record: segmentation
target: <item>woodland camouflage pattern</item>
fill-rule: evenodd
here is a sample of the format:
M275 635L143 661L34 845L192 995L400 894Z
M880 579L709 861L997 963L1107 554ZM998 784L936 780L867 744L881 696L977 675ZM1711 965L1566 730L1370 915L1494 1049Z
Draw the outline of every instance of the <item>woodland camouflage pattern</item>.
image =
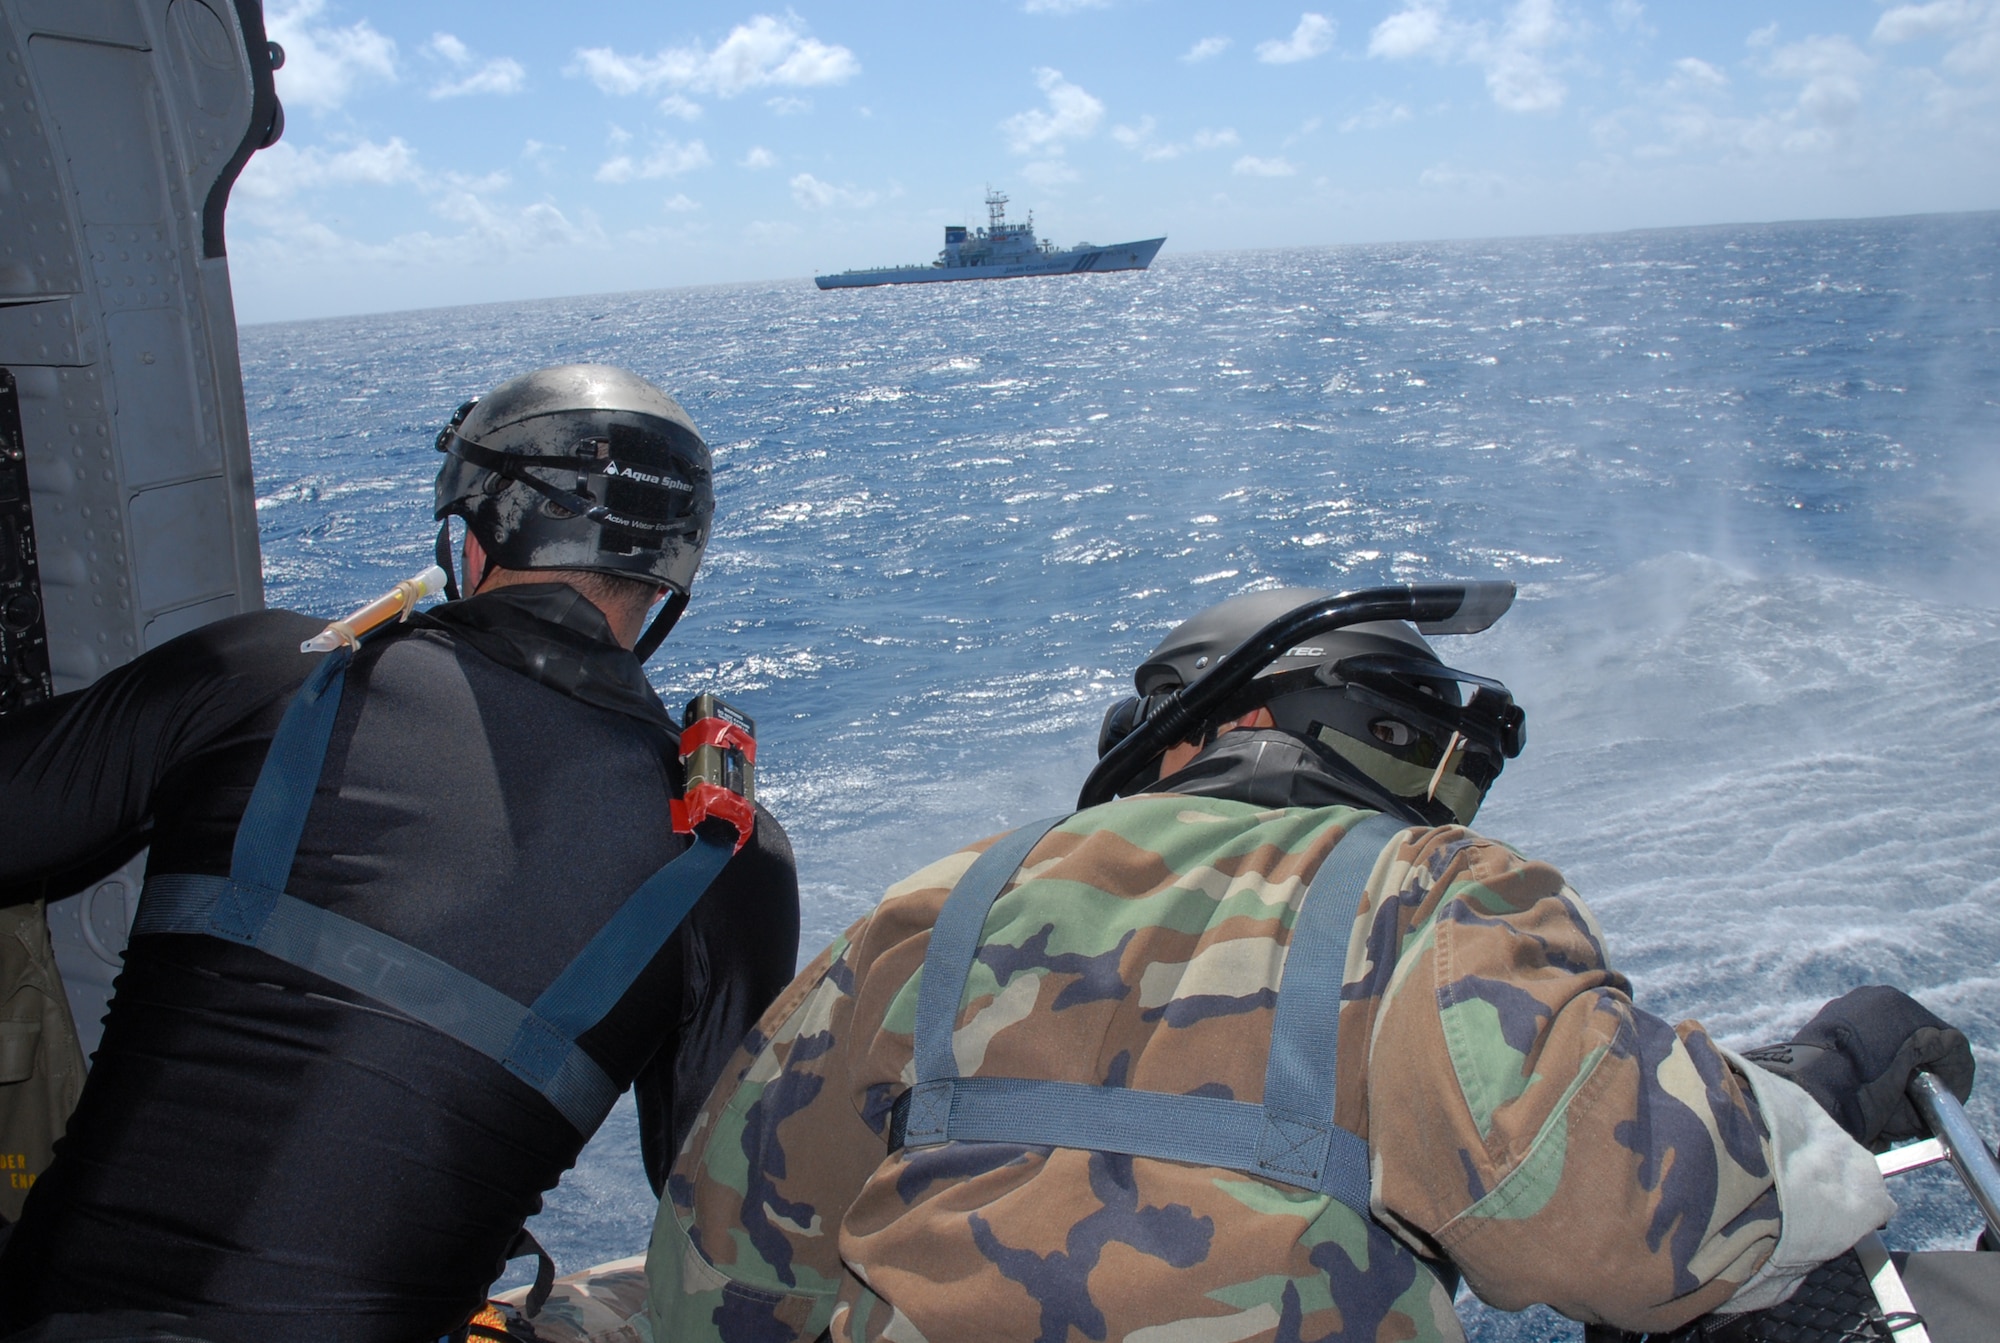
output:
M524 1313L531 1288L520 1287L497 1298L491 1303L510 1337L535 1343L652 1343L646 1312L647 1281L642 1257L636 1256L556 1279L548 1298L531 1318Z
M812 1340L966 1340L1459 1340L1447 1288L1391 1238L1453 1262L1483 1299L1509 1310L1542 1301L1577 1319L1665 1330L1723 1303L1769 1258L1780 1230L1768 1139L1747 1087L1695 1023L1671 1026L1632 1007L1627 981L1608 969L1598 923L1556 872L1459 826L1405 830L1376 863L1350 942L1341 1019L1336 1121L1370 1141L1375 1222L1329 1198L1228 1171L1066 1149L958 1142L884 1157L890 1104L913 1080L911 1032L927 935L950 889L986 844L972 846L911 875L817 959L770 1009L709 1098L671 1176L649 1255L654 1336L662 1340ZM1149 794L1077 814L1044 838L992 910L954 1037L963 1075L1026 1076L1260 1101L1275 992L1294 915L1318 865L1361 812L1345 808L1266 810L1223 799Z

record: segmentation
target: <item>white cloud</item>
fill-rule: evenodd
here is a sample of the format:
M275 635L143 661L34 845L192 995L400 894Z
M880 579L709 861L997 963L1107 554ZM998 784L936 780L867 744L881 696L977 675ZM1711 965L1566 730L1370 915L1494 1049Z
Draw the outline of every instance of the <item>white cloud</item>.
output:
M872 205L878 198L876 193L824 182L809 173L800 173L790 179L789 184L795 201L802 209L862 209Z
M662 201L662 209L670 213L687 213L699 210L701 207L699 202L693 200L684 194L677 194Z
M774 115L781 116L797 115L810 110L812 105L810 100L790 95L781 95L766 99L766 106Z
M1230 37L1217 35L1204 38L1198 41L1178 59L1189 64L1202 62L1213 58L1223 53L1231 44Z
M1862 78L1876 62L1844 35L1810 37L1773 50L1762 72L1773 78L1800 82L1795 111L1801 119L1818 125L1802 132L1815 140L1824 128L1840 128L1852 121L1862 102ZM1815 147L1802 141L1793 148Z
M1155 137L1157 123L1151 115L1142 117L1137 126L1116 125L1111 132L1113 139L1123 146L1136 152L1147 161L1160 161L1176 159L1189 152L1230 147L1239 144L1239 137L1233 129L1199 129L1190 140L1183 142L1160 142Z
M698 120L703 116L704 110L701 105L677 93L669 93L658 105L658 109L662 114L690 122Z
M1489 92L1497 104L1506 110L1527 112L1553 110L1562 104L1567 89L1551 72L1543 53L1569 30L1559 14L1554 0L1521 0L1509 13L1499 38L1482 55Z
M1413 3L1378 23L1372 31L1368 51L1369 56L1393 60L1407 59L1420 55L1435 53L1445 41L1445 21L1441 10L1427 3Z
M1727 87L1729 80L1721 70L1707 62L1695 57L1683 57L1674 62L1674 73L1669 82L1669 87L1677 91L1718 91Z
M607 94L622 95L666 89L683 89L730 98L752 89L771 86L807 87L842 83L860 72L860 63L849 49L807 36L795 15L781 18L761 14L737 26L711 50L696 44L665 48L652 57L621 54L609 48L580 49L566 73L582 75Z
M1030 154L1039 152L1062 153L1064 141L1087 138L1094 133L1104 114L1104 104L1077 85L1068 82L1057 69L1042 67L1035 71L1037 82L1045 94L1047 107L1027 110L1003 121L1000 126L1014 154Z
M499 57L481 62L465 43L453 34L437 31L423 49L426 54L462 72L458 78L433 85L428 96L434 100L476 94L510 95L523 91L526 83L526 70L519 62L509 57Z
M240 177L236 190L245 195L267 201L283 200L297 194L333 186L390 185L423 181L415 151L398 136L384 142L362 141L335 153L317 146L301 147L285 139L253 156Z
M523 145L522 156L544 173L551 171L557 156L564 152L564 147L550 145L530 137Z
M1342 120L1337 128L1345 134L1360 130L1376 130L1410 120L1413 114L1407 106L1379 96L1365 109Z
M761 146L753 146L740 162L740 166L755 170L766 169L777 166L777 157L769 150Z
M586 77L604 93L622 96L647 91L667 82L667 78L648 58L624 56L608 48L578 49L571 65L564 70L565 75Z
M437 203L440 216L466 226L466 232L457 238L436 240L437 260L461 263L468 259L467 253L496 257L582 246L603 241L595 227L575 224L556 206L546 201L519 207L496 205L467 190L448 193Z
M1115 126L1111 133L1114 140L1129 148L1137 148L1150 140L1157 126L1156 120L1150 114L1142 117L1137 127L1123 125Z
M603 247L607 242L600 227L588 216L574 222L549 201L514 207L490 203L471 191L455 190L443 193L432 207L439 216L460 227L444 234L421 229L380 242L368 242L342 234L328 224L322 211L292 208L260 212L256 230L232 237L232 261L273 276L294 274L309 263L335 264L355 273L384 267L431 271L447 267L500 263L531 255Z
M1087 10L1109 7L1111 0L1024 0L1023 11L1029 13L1045 13L1065 15Z
M1645 21L1643 4L1638 0L1613 0L1610 7L1614 24L1620 31L1631 31L1647 37L1656 36L1656 31Z
M279 94L287 107L329 111L337 109L357 87L372 81L396 82L396 42L374 29L365 19L341 29L318 21L325 8L325 0L292 0L267 11L266 26L269 37L283 46L287 60L276 76Z
M1732 112L1730 77L1699 57L1684 57L1674 62L1670 76L1640 104L1599 120L1593 130L1598 141L1610 148L1626 142L1630 127L1650 119L1659 133L1630 150L1638 159L1657 159L1707 151L1744 163L1773 155L1818 153L1841 147L1872 120L1862 113L1877 60L1844 35L1815 35L1781 45L1774 25L1756 30L1748 39L1756 72L1766 80L1794 86L1786 100L1749 115Z
M1266 63L1285 64L1305 61L1324 53L1332 47L1337 25L1319 13L1304 12L1289 39L1260 42L1256 49L1259 60Z
M1955 36L1976 23L1984 6L1969 0L1936 0L1932 3L1896 5L1881 16L1871 36L1876 40L1891 43L1898 43L1940 36Z
M1283 157L1265 158L1246 155L1236 160L1231 169L1237 175L1268 177L1287 177L1296 175L1298 169Z
M706 166L712 161L702 140L684 142L668 139L660 142L644 157L636 160L628 155L620 154L601 164L594 177L600 182L619 184L635 180L674 176Z
M1564 18L1558 0L1514 0L1497 30L1486 20L1470 22L1451 19L1437 0L1406 0L1403 8L1377 24L1371 33L1369 56L1391 60L1405 60L1423 56L1438 62L1475 65L1483 69L1489 96L1504 110L1523 112L1551 111L1563 104L1567 91L1551 65L1551 49L1576 35L1576 28Z
M426 52L453 65L462 67L471 64L475 58L464 42L452 34L438 31L424 47Z
M1080 180L1081 175L1063 159L1053 158L1031 162L1023 167L1022 175L1033 184L1046 190L1054 190L1069 183Z
M454 171L445 173L445 181L449 186L479 194L490 194L499 191L512 184L512 175L504 169L498 169L476 176Z
M335 151L283 142L253 157L242 177L231 219L241 226L232 235L232 257L245 267L273 276L298 274L299 267L331 262L356 275L403 268L430 270L501 262L527 255L603 246L602 232L587 212L575 220L547 200L518 206L489 198L512 184L509 173L497 171L478 176L425 169L407 144L394 138L384 142L361 141ZM311 195L319 189L352 192L357 185L409 188L428 200L428 209L450 227L406 232L383 241L368 241L343 234L328 219L333 213ZM545 149L531 141L524 154Z
M1441 164L1425 170L1418 179L1422 185L1449 191L1472 192L1487 195L1500 195L1508 185L1503 175L1491 170L1459 170L1448 164Z
M1948 38L1951 42L1940 63L1945 70L1963 77L2000 78L2000 0L1936 0L1932 3L1899 5L1882 14L1871 36L1878 42L1896 44L1930 38Z

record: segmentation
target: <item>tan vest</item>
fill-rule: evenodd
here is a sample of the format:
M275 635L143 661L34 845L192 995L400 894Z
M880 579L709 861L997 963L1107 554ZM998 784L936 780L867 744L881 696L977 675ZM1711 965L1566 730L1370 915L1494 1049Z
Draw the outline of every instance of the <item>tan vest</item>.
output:
M51 947L42 900L0 908L0 1217L17 1220L30 1187L50 1162L53 1143L62 1133L84 1083L84 1062Z

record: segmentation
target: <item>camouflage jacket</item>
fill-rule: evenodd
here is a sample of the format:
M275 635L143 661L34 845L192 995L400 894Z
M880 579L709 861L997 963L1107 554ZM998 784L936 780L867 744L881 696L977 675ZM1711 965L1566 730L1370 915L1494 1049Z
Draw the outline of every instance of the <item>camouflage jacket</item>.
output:
M1839 1251L1891 1211L1872 1162L1798 1090L1721 1052L1694 1022L1671 1026L1634 1008L1592 915L1554 870L1459 826L1405 830L1378 858L1349 942L1334 1118L1370 1143L1374 1219L1366 1221L1332 1198L1214 1168L1056 1148L962 1142L884 1155L891 1104L913 1079L911 1028L928 933L949 891L986 843L960 851L908 877L805 970L765 1015L706 1104L670 1178L649 1256L653 1337L664 1340L884 1339L1190 1340L1457 1339L1463 1336L1440 1278L1389 1238L1451 1262L1484 1300L1510 1310L1543 1301L1578 1319L1663 1330L1728 1302L1741 1308L1779 1300L1812 1259ZM1151 794L1074 815L1040 842L991 911L953 1040L962 1075L1031 1077L1260 1100L1273 1005L1293 917L1319 863L1362 813L1346 807L1266 809L1222 798ZM1830 1176L1852 1190L1819 1207L1814 1190ZM1803 1160L1811 1173L1787 1190L1784 1169Z

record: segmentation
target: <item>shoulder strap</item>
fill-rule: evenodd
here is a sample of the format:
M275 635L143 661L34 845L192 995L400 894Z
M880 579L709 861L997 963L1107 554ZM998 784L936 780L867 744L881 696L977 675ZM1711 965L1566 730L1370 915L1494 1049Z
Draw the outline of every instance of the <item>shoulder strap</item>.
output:
M927 949L915 1023L916 1083L897 1103L890 1145L926 1146L954 1140L1025 1143L1117 1152L1238 1170L1333 1196L1365 1218L1370 1214L1367 1144L1331 1121L1337 1068L1338 1012L1351 929L1369 876L1388 841L1408 826L1379 814L1350 827L1317 872L1295 921L1281 980L1262 1104L1029 1079L959 1076L950 1040L987 912L1020 863L1056 820L1025 827L990 848L953 889Z
M1332 1122L1338 1062L1338 1027L1350 939L1367 882L1389 841L1410 827L1405 821L1379 812L1350 827L1320 866L1296 917L1279 985L1263 1098L1267 1127L1259 1151L1260 1166L1296 1177L1291 1183L1313 1183L1363 1211L1368 1207L1370 1187L1367 1144Z
M308 812L320 778L353 652L345 645L327 654L297 692L272 740L235 836L230 879L247 884L282 890L287 883Z
M992 904L1038 842L1066 818L1066 814L1035 821L1003 836L977 858L955 886L932 929L919 985L914 1045L918 1082L959 1076L951 1036Z
M132 934L195 933L243 944L365 995L493 1059L542 1094L584 1136L595 1131L622 1090L576 1042L623 998L735 852L731 843L698 835L687 850L646 879L530 1008L473 976L385 933L285 893L299 841L321 774L352 651L344 648L331 652L302 685L272 741L237 833L229 878L163 873L147 879Z

